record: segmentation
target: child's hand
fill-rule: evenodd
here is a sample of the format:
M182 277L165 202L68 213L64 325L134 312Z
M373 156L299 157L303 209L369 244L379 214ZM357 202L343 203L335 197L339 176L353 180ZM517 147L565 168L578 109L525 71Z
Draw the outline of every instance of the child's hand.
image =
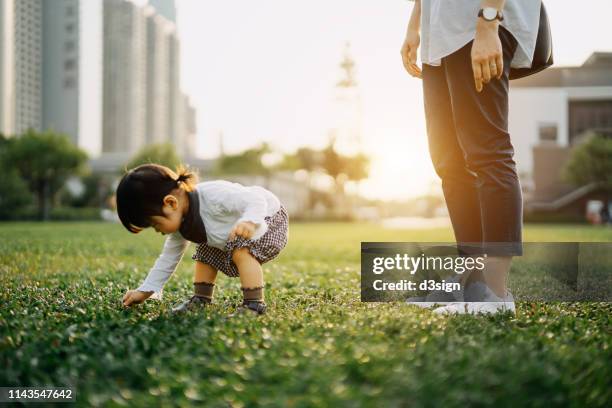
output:
M139 304L143 302L151 296L154 292L146 292L135 290L128 290L123 297L123 305L127 307L133 304Z
M236 224L229 234L229 241L233 240L236 236L240 236L246 239L251 238L254 234L257 227L255 223L248 221L247 221Z

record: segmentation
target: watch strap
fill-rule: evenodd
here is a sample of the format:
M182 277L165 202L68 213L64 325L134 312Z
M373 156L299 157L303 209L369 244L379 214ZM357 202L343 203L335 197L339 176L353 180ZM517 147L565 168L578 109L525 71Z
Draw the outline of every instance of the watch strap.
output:
M482 18L486 21L492 21L496 19L500 21L500 22L504 20L503 12L500 10L496 10L497 12L496 17L491 20L486 19L484 16L484 8L481 8L478 13L478 17Z

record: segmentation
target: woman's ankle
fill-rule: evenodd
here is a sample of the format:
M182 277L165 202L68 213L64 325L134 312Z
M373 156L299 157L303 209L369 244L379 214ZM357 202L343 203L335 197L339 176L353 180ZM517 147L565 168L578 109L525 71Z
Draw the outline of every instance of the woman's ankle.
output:
M471 269L467 274L462 282L463 282L463 287L466 288L471 284L477 282L484 282L484 276L481 270Z

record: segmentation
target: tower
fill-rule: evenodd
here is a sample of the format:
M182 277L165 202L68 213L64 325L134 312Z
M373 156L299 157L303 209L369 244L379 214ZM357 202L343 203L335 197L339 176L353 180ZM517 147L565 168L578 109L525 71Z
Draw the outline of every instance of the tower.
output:
M341 77L337 83L334 90L334 94L331 131L330 136L334 138L334 146L339 153L351 155L360 152L362 148L362 105L358 85L356 78L356 64L351 56L350 49L350 45L347 41L344 51L342 59L339 65L341 72Z

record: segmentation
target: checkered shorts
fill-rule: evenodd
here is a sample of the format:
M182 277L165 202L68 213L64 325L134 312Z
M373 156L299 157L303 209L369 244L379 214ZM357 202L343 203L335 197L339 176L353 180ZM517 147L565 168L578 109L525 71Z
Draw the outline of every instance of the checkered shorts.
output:
M198 245L192 259L208 264L230 277L239 277L238 269L232 259L232 254L233 250L238 248L247 247L252 255L262 264L275 258L286 245L288 240L288 215L286 209L281 205L280 210L270 217L264 217L268 227L267 231L259 238L254 240L237 237L233 240L227 242L223 250L208 245L204 243Z

